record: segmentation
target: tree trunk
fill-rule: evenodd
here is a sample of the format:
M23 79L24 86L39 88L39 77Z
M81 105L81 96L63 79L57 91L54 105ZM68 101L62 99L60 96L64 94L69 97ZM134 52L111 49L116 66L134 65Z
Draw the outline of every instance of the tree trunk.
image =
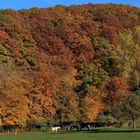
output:
M135 130L136 129L135 122L135 118L133 114L132 121L133 129Z

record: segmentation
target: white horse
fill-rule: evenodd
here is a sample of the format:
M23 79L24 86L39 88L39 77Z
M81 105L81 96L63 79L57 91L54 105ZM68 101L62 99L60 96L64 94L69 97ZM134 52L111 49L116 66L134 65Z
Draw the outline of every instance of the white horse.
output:
M59 129L60 131L61 127L59 126L53 126L52 128L51 126L51 130L53 133L57 133Z

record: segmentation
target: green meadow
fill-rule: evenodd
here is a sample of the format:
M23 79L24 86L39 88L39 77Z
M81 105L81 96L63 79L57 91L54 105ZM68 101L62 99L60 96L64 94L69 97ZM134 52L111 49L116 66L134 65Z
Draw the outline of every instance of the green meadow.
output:
M52 134L44 133L37 133L19 134L15 136L14 135L4 136L0 136L0 140L140 140L140 132L138 131L92 131L86 132L82 131L84 132L79 132L63 133Z

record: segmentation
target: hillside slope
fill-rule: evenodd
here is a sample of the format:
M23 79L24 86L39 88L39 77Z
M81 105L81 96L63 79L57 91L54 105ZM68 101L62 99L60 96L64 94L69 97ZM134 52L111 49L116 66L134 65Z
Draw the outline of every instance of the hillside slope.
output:
M124 5L97 5L87 4L89 5L73 6L68 7L62 6L57 6L53 8L43 9L34 8L27 10L16 11L12 10L6 10L0 11L0 76L1 74L0 83L0 116L2 124L14 124L19 123L23 124L28 120L49 120L54 121L82 120L91 121L95 120L100 111L105 107L103 100L106 92L105 86L111 82L112 78L116 77L117 80L116 85L119 82L124 85L123 91L127 91L127 86L123 80L119 79L118 75L114 72L115 66L109 66L111 69L106 69L101 66L105 59L108 60L109 56L103 51L109 52L115 42L118 33L123 32L127 29L131 29L136 26L140 26L140 9ZM98 48L102 44L108 47L103 50ZM86 73L91 73L92 78L87 76ZM90 63L97 60L100 60L98 62L88 65Z

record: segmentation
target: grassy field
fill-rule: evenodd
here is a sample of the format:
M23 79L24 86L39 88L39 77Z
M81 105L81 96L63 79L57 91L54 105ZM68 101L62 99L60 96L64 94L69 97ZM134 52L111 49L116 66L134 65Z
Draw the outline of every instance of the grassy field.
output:
M60 134L52 134L42 133L26 134L22 134L15 136L0 136L0 140L140 140L140 131L133 132L125 131L95 131L91 132L75 132Z

